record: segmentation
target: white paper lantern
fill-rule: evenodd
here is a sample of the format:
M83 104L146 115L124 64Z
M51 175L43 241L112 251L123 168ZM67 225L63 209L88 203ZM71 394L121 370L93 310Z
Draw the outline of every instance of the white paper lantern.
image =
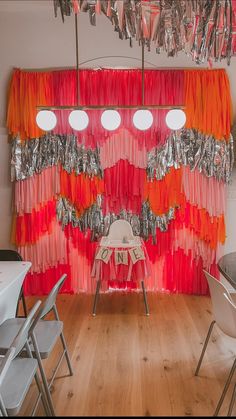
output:
M69 123L72 128L77 131L82 131L82 130L86 129L89 123L89 118L86 112L82 110L73 110L69 115Z
M57 119L55 114L54 113L54 112L47 110L41 110L43 111L39 111L36 117L36 122L39 128L45 131L50 131L54 129L57 123Z
M182 129L186 122L186 115L184 111L180 109L173 109L169 111L166 116L166 123L169 128L173 130L177 130Z
M110 131L116 130L120 125L121 123L121 118L119 112L115 110L106 110L102 113L101 118L101 123L104 128Z
M148 110L141 109L136 111L133 117L133 122L136 128L140 130L144 131L148 129L152 126L153 122L153 117L152 113Z

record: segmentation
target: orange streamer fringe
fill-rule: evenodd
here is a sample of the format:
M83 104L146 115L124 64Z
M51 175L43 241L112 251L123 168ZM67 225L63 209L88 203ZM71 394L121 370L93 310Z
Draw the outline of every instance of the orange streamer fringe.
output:
M213 135L218 140L229 140L232 123L232 105L229 81L225 69L219 69L215 70L185 70L185 100L187 121L186 122L185 127L191 129L195 129L207 135Z
M77 215L81 216L83 212L91 206L96 200L98 195L104 193L104 181L98 177L94 177L92 178L84 174L77 175L73 171L70 175L64 170L62 168L61 173L60 181L61 185L61 195L67 198L71 203L75 205L77 211Z
M20 135L21 140L40 137L46 133L36 125L37 105L53 105L52 90L53 81L51 72L24 72L16 69L13 74L10 86L9 99L8 103L7 124L9 131L13 136Z
M163 179L159 180L150 181L146 180L144 187L144 194L145 200L149 201L151 209L155 215L162 215L168 212L171 207L181 206L180 205L184 198L184 194L182 192L182 168L177 169L171 168L170 170Z

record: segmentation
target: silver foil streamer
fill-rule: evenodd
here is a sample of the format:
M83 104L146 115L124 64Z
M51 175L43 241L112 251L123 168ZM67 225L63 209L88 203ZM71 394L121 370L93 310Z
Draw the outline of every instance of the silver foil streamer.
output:
M178 168L182 165L188 165L191 171L197 169L208 177L214 176L218 180L230 183L234 160L233 139L232 135L229 142L215 140L214 137L204 135L195 130L183 130L177 135L173 134L168 138L166 142L162 147L151 150L148 154L148 159L147 174L150 179L154 178L160 180L166 175L171 167Z
M233 19L232 0L116 0L77 0L80 11L88 11L90 18L91 25L96 25L96 5L98 1L100 2L100 10L109 18L119 35L120 39L130 39L135 38L141 44L143 40L149 49L151 42L158 53L165 51L169 57L177 55L179 51L184 51L191 56L194 61L199 64L211 59L220 60L226 58L229 65L232 52L232 23ZM73 13L73 5L72 0L54 0L55 15L57 15L57 10L59 7L64 22L64 15L69 15Z
M89 229L92 231L91 241L97 241L99 238L108 234L110 226L116 219L125 219L131 224L134 234L142 237L146 240L151 235L155 244L156 240L156 228L163 232L168 230L168 225L173 218L174 220L175 208L170 208L168 212L161 216L156 216L150 209L149 203L147 201L143 203L140 216L126 211L127 210L122 210L119 215L111 213L104 216L101 207L101 196L99 196L97 202L88 209L81 217L77 217L75 207L65 198L60 197L57 203L57 217L63 228L68 224L71 223L73 227L77 227L83 232Z
M60 163L65 170L70 173L74 170L76 174L85 173L91 176L102 176L103 172L101 168L98 148L94 150L87 149L83 146L78 145L76 137L72 135L63 136L55 135L47 135L43 137L21 142L19 138L15 138L12 142L11 159L11 180L22 180L36 173L40 173L44 169L56 165Z
M59 7L61 15L63 21L64 23L64 16L69 16L73 13L73 9L72 2L71 0L54 0L54 11L56 18L57 16L57 11Z

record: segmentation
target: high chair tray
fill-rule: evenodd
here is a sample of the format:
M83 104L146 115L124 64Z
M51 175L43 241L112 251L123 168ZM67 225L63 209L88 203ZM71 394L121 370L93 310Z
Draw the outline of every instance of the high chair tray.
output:
M139 246L141 246L141 241L140 237L136 237L132 239L128 239L126 243L119 239L111 239L108 237L102 237L100 244L102 246L112 247L123 248Z

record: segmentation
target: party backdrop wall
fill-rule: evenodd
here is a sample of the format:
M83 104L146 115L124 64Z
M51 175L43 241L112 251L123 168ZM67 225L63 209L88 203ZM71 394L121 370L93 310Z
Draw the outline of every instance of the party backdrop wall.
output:
M225 239L225 196L226 186L230 179L233 163L233 146L231 133L232 113L229 83L225 70L145 70L145 100L147 104L186 105L187 122L183 130L174 133L167 128L165 122L166 110L154 110L154 125L146 132L138 131L131 122L134 111L121 110L122 125L114 132L106 131L100 124L101 111L89 111L90 122L88 128L80 133L72 131L68 123L68 111L57 111L58 124L51 134L40 131L35 122L37 105L76 105L76 70L40 72L27 72L16 69L13 73L10 89L7 124L12 140L11 176L15 186L12 240L24 258L32 261L32 269L25 283L26 294L46 294L62 272L67 272L68 278L63 291L72 293L81 291L92 292L94 288L90 273L97 240L108 232L111 222L119 217L130 220L134 233L144 237L152 266L152 274L147 281L147 289L200 294L207 293L207 285L202 272L203 267L217 276L216 262ZM141 70L80 70L81 104L94 105L136 105L141 103ZM111 283L113 287L119 287L120 283ZM135 283L129 283L130 288L136 287Z

